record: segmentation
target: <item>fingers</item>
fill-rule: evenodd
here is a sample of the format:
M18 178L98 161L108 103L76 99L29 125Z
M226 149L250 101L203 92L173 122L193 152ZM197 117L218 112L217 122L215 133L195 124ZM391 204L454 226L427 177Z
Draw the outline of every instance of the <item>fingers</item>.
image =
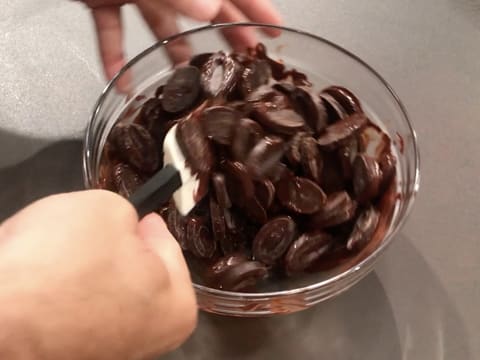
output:
M184 281L190 283L190 276L180 247L175 239L170 233L161 217L158 214L152 213L143 218L138 225L138 229L139 235L151 250L163 261L171 277L173 282Z
M120 7L114 6L107 7L102 7L92 10L92 12L96 28L100 53L107 78L110 79L119 71L124 64L123 50L122 45L122 28L120 14Z
M157 39L162 40L170 36L178 33L179 29L177 25L176 11L172 8L163 4L162 2L149 0L142 0L137 3L137 7ZM166 50L170 58L174 64L181 63L188 60L192 55L192 51L188 43L185 39L178 39L166 45Z
M96 28L100 54L104 68L106 79L111 80L116 73L124 66L125 62L123 51L123 34L120 10L120 6L109 6L105 7L100 7L92 9L92 13ZM130 83L130 75L126 72L118 79L117 88L123 92L128 92L128 87Z
M253 1L249 0L231 0L234 5L242 12L244 13L247 18L254 22L273 24L281 24L281 18L279 14L273 5L270 0L257 0ZM266 29L265 31L268 35L273 36L278 36L280 33L280 31L275 29Z
M222 32L225 38L230 44L234 51L242 51L249 47L253 47L256 45L257 41L253 28L243 27L240 28L232 28L222 29ZM214 23L243 22L247 20L247 19L239 9L229 1L223 1L222 5L218 14L212 21Z
M221 6L222 0L164 0L166 4L170 5L174 9L180 13L193 19L200 21L209 21L214 18L217 14Z
M165 224L159 215L152 213L143 218L138 227L139 236L144 240L149 247L162 261L168 273L171 286L170 290L171 298L169 305L168 315L163 317L160 322L170 331L167 335L160 332L159 340L167 341L166 350L170 351L181 345L193 331L197 322L197 306L195 296L187 266L183 257L182 252L177 242L169 232ZM165 309L162 309L158 314L165 314Z

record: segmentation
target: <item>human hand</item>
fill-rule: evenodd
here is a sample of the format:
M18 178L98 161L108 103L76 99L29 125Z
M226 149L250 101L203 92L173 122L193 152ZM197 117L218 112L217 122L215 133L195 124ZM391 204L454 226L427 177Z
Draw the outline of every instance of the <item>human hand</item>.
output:
M149 359L179 346L190 334L196 323L197 309L188 270L177 242L169 233L160 217L154 213L139 221L132 206L118 195L100 189L48 197L25 208L0 226L0 332L0 358L12 360L23 359L127 359L138 360Z
M127 3L134 3L156 37L162 39L179 32L177 24L177 15L183 15L199 21L209 21L213 23L250 21L262 23L280 24L280 17L269 0L81 0L92 9L92 14L95 22L100 52L106 76L109 80L120 70L125 63L122 44L122 37L121 6ZM224 30L224 35L231 44L252 44L254 38L251 29ZM266 32L273 36L277 35L278 31L271 29Z

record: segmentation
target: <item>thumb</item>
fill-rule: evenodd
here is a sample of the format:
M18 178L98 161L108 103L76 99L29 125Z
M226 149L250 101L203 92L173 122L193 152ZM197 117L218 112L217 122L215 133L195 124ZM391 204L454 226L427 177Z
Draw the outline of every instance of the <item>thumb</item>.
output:
M188 280L190 283L190 277L188 269L179 244L169 231L163 219L157 213L151 213L142 219L139 224L138 229L139 235L151 251L156 255L161 258L171 277L171 281L183 281Z

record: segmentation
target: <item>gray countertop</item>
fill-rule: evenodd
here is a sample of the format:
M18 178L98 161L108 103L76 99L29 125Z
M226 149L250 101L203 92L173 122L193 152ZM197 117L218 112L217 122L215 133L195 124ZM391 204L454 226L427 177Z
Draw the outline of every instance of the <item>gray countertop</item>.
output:
M398 360L453 359L466 360L480 358L480 248L479 193L480 158L480 0L391 0L349 1L304 0L298 1L276 0L287 25L312 32L339 44L355 53L379 71L395 89L406 106L419 136L422 161L422 182L415 208L401 234L378 264L375 271L348 292L306 311L293 315L261 319L234 319L201 314L197 331L183 347L164 359L342 359ZM63 0L3 0L0 21L0 220L34 199L48 194L82 187L80 162L81 136L95 101L104 84L97 57L92 28L88 14L79 4ZM133 10L129 7L125 13L127 54L131 57L150 44L153 40Z

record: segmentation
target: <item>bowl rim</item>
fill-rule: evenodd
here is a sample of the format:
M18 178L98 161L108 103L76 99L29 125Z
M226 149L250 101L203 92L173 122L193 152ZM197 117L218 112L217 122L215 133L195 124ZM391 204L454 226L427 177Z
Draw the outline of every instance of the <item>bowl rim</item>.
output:
M369 255L359 263L336 275L322 281L309 285L293 289L267 292L252 292L248 293L222 290L209 287L192 282L193 286L197 291L226 299L256 300L279 297L291 296L306 293L320 289L349 277L368 265L372 266L391 243L393 239L409 218L420 186L420 155L418 145L418 139L405 106L391 86L377 71L358 56L331 41L314 34L305 31L283 26L250 22L237 22L233 23L224 23L212 24L193 28L176 34L159 41L141 52L126 63L108 83L95 104L93 112L86 129L83 145L83 174L86 188L89 188L90 171L88 167L89 150L92 142L91 133L91 128L101 109L107 95L115 86L117 81L124 73L150 53L179 38L203 31L236 27L247 27L266 28L283 31L311 38L331 47L349 57L361 65L379 80L397 104L407 124L412 140L414 156L414 178L412 192L404 212L404 216L399 221L396 227L385 237L380 245Z

